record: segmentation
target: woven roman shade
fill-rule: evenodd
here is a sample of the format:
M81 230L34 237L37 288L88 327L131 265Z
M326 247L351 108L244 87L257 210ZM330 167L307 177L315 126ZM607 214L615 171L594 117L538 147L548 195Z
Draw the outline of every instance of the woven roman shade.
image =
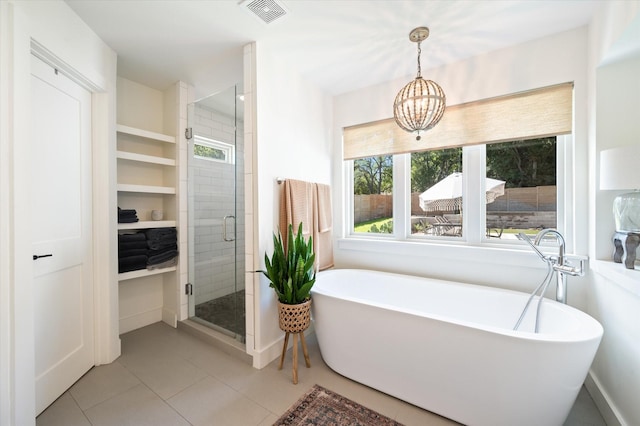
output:
M398 127L393 118L345 128L343 132L344 160L422 151L536 138L567 134L572 133L573 91L573 83L564 83L539 89L447 107L443 117L437 126L422 134L422 139L417 142L414 134L405 131Z

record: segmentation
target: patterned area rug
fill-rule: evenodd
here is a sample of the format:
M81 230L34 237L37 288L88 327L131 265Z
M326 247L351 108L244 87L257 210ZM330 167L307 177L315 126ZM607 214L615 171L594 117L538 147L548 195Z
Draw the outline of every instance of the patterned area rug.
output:
M403 426L391 419L324 388L318 385L314 386L276 422L274 426L286 425L347 426Z

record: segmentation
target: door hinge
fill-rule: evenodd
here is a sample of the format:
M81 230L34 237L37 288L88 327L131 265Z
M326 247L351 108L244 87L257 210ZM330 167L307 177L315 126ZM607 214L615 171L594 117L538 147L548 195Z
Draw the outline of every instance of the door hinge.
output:
M185 294L188 295L193 295L193 285L191 283L187 283L185 286Z
M186 128L185 131L185 136L187 140L189 140L193 138L193 132L192 128Z

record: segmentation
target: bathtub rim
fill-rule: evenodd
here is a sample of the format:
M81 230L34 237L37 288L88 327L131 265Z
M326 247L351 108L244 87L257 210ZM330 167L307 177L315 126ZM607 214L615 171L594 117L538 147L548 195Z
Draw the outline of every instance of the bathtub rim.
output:
M329 298L349 301L359 303L429 319L519 339L532 340L551 343L556 342L585 342L601 339L604 331L602 325L595 319L586 313L572 306L560 303L551 299L545 298L543 302L553 304L555 308L565 312L569 315L576 317L580 325L577 329L570 332L546 333L536 333L527 331L515 330L463 320L452 317L405 308L399 308L394 305L368 299L355 297L345 297L335 292L322 287L320 277L347 271L361 273L369 273L394 277L414 278L420 280L430 281L462 288L469 288L480 289L491 292L514 294L528 299L529 294L520 291L488 286L413 275L368 269L350 268L340 268L321 271L317 273L316 282L311 290L312 298L315 293ZM529 309L535 309L534 303Z

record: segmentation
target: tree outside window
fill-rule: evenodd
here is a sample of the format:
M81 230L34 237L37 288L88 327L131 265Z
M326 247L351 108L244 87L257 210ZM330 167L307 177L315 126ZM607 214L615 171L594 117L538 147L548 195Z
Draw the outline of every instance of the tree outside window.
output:
M393 182L393 156L386 156L368 157L354 160L354 233L380 233L391 234L393 230L393 198L392 194Z

